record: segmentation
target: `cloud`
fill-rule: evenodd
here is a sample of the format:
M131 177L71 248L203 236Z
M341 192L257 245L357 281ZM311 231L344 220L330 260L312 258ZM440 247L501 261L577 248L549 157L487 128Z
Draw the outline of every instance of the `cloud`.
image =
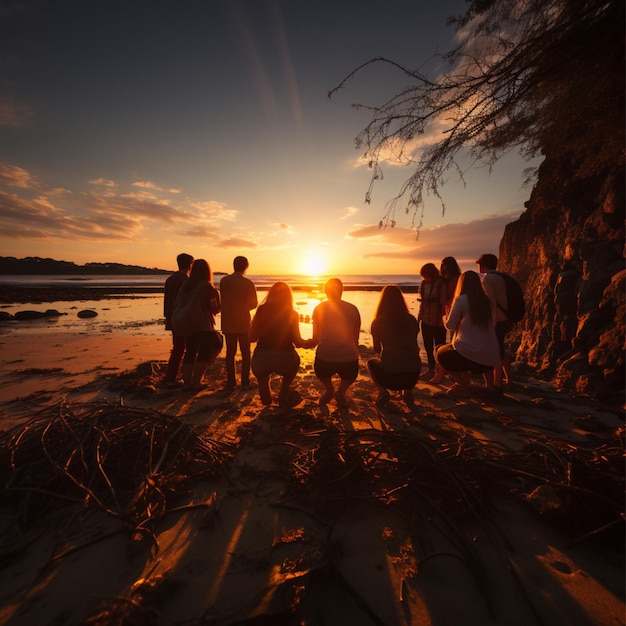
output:
M425 262L430 261L438 264L444 256L454 256L461 266L467 269L473 268L479 255L486 252L498 254L499 245L506 225L519 218L521 210L503 214L490 215L482 219L464 223L448 224L434 228L422 228L417 243L413 234L413 242L403 244L404 238L395 241L396 245L390 249L371 252L364 255L365 258L397 259L420 259ZM395 243L391 236L387 240L383 234L397 229L380 229L376 226L364 226L348 234L352 237L379 239L387 243Z
M0 185L10 187L26 189L30 187L33 181L29 172L20 167L4 163L0 163Z
M156 191L163 191L163 189L154 183L147 181L137 181L132 183L132 186L155 190Z
M232 237L227 239L223 240L217 244L217 247L222 248L228 249L233 248L256 248L259 246L255 243L241 238Z
M202 201L198 202L192 202L191 206L201 211L203 216L229 221L234 221L238 215L238 211L226 208L226 203L215 201Z
M343 220L344 220L354 216L360 212L360 209L357 207L351 206L346 208L344 214L339 218Z
M31 107L25 104L16 102L11 96L0 96L0 126L15 127L13 128L22 127L28 125L34 117L34 113Z
M91 180L87 182L91 185L109 187L113 188L117 187L117 185L114 181L107 179L101 178Z
M79 194L73 194L72 190L61 187L43 189L28 171L10 164L0 163L0 185L20 190L15 193L0 192L0 230L5 238L23 239L98 240L137 240L150 225L166 225L171 232L173 225L191 225L185 236L217 238L219 229L207 225L206 221L233 220L238 212L226 209L224 203L213 201L181 203L175 206L170 199L158 198L160 186L141 182L138 190L120 194L117 183L109 179L99 178L88 181L91 189ZM34 190L38 193L37 197L27 197L24 192Z

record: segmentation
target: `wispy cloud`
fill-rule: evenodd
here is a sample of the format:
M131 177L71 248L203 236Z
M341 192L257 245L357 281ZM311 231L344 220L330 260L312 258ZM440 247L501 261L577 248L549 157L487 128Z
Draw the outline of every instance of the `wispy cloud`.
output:
M242 238L233 237L220 241L216 247L228 249L233 248L246 248L251 249L259 247L256 243Z
M131 189L123 191L118 183L105 177L88 180L89 189L77 194L63 187L45 189L29 171L14 165L0 162L0 188L0 231L4 237L20 239L60 239L89 240L98 239L106 241L137 239L150 227L165 228L171 231L173 227L187 237L219 236L219 223L234 221L238 212L227 208L223 202L182 199L174 203L168 191L157 184L144 181L130 184Z
M29 172L20 167L4 163L0 163L0 185L10 187L26 189L32 185L33 180Z
M378 244L379 249L365 254L363 258L398 259L407 259L429 261L438 264L444 256L453 256L466 269L473 267L479 255L486 252L498 254L498 247L506 225L519 218L522 210L503 214L493 215L467 223L448 224L434 228L424 228L420 230L419 240L415 242L415 233L409 229L397 228L379 229L377 225L362 226L348 233L347 237L371 240L371 244ZM411 236L407 238L407 230Z

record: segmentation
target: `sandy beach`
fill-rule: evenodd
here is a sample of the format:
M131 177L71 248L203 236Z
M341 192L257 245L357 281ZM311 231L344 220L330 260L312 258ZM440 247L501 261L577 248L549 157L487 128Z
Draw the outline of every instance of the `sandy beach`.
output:
M76 624L268 624L407 625L411 624L624 625L623 414L620 408L602 406L590 399L560 394L545 383L521 375L514 390L500 395L478 392L468 397L451 397L447 385L418 384L414 391L416 408L410 411L397 396L384 409L374 406L375 389L364 367L372 349L361 345L361 370L345 408L318 406L319 386L313 372L313 351L301 350L301 369L294 386L304 400L293 409L262 406L255 387L224 392L223 353L206 375L207 387L198 393L160 387L169 348L168 336L111 333L94 335L49 331L24 335L5 333L0 338L0 474L4 491L1 519L0 623L9 625Z

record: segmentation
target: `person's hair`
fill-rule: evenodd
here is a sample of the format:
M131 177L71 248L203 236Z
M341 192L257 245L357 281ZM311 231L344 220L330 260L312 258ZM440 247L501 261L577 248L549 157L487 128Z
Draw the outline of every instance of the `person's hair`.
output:
M492 308L490 299L484 291L480 277L475 271L465 271L460 277L456 287L455 298L463 294L467 296L469 308L469 315L472 322L476 325L483 328L487 328L492 320Z
M210 267L206 260L202 259L196 259L191 266L191 271L188 279L183 283L178 296L185 300L191 296L191 294L198 285L202 283L212 283L212 275Z
M440 269L440 273L444 278L449 279L461 275L461 269L458 263L454 257L450 256L443 258L441 262Z
M383 288L381 293L375 314L376 318L380 317L391 318L400 318L409 313L408 307L405 300L402 292L398 286L394 285L388 285Z
M194 260L193 256L185 253L182 253L177 256L177 265L180 270L188 270L191 266Z
M234 258L233 265L235 271L242 272L246 270L250 266L247 258L243 256L238 256Z
M293 309L293 294L288 284L279 280L271 286L264 300L263 305L266 312L277 314Z
M439 271L436 266L432 263L425 263L420 270L420 274L423 278L427 279L437 279L440 275Z
M196 259L193 263L188 281L190 287L203 282L212 282L212 273L209 265L207 261L203 259Z
M495 270L497 267L498 257L492 254L487 253L481 255L475 262L480 266L482 266L488 270Z
M325 294L329 297L341 298L343 291L343 285L342 281L338 278L331 278L325 283L324 290Z

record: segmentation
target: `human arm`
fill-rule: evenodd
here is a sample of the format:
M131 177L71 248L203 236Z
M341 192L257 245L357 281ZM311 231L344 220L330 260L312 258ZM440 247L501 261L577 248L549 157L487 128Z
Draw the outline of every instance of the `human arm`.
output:
M444 316L444 324L447 329L453 331L456 329L462 319L464 307L464 300L462 297L458 297L453 301L450 313L446 316Z
M380 319L374 319L371 326L371 332L373 343L373 348L376 353L380 354L382 349L380 337Z

